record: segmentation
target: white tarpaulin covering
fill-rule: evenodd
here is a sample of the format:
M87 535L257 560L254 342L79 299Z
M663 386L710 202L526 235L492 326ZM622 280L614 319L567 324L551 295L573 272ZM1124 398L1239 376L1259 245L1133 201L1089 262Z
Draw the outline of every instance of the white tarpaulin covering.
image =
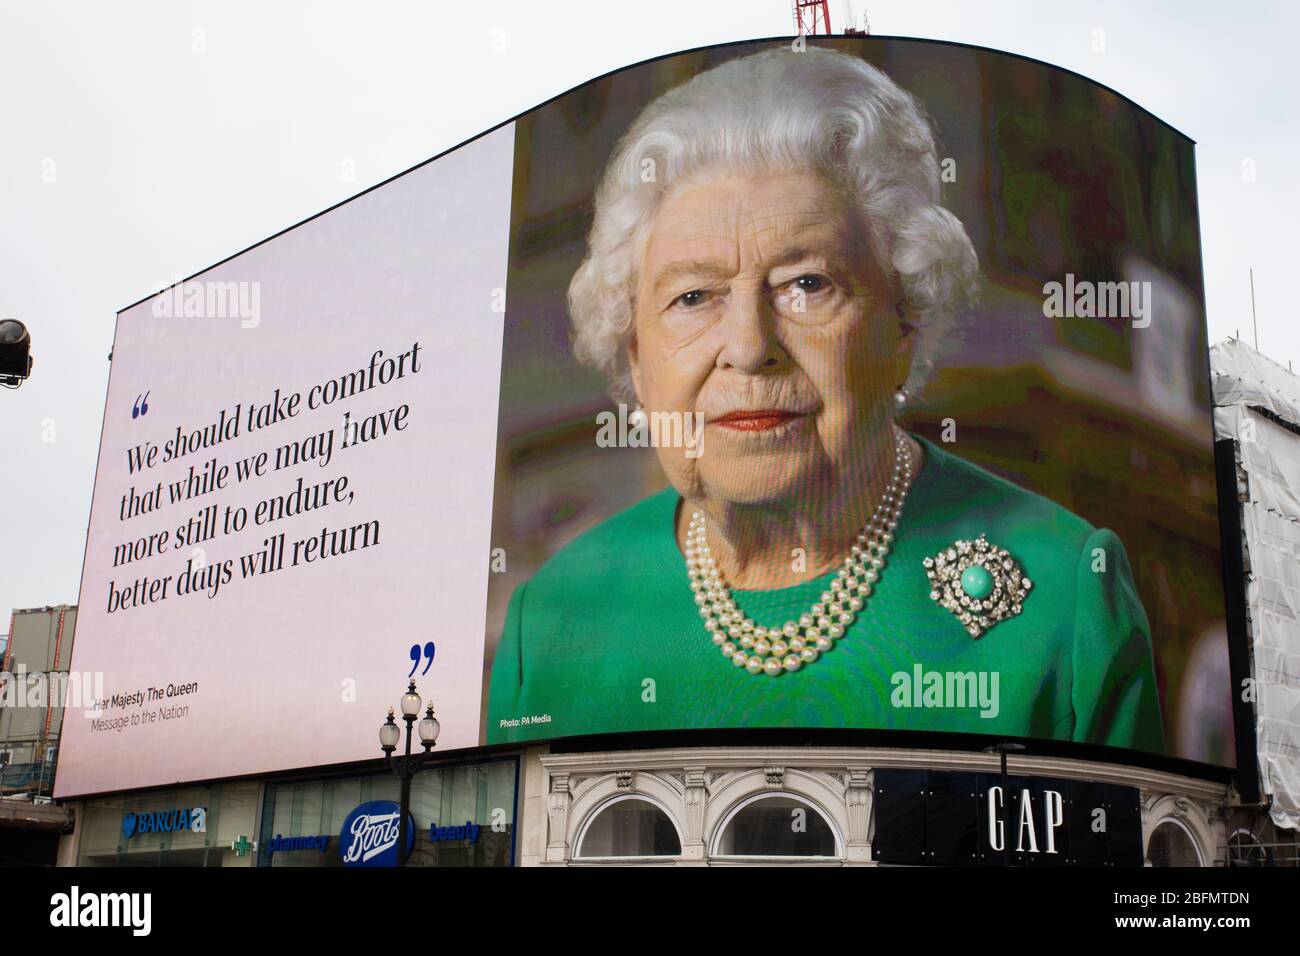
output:
M1242 503L1242 523L1246 549L1247 600L1252 651L1258 759L1264 793L1272 795L1271 816L1276 825L1300 830L1300 436L1259 411L1264 410L1300 429L1300 378L1238 341L1228 341L1211 348L1216 437L1237 440L1239 469L1244 470L1249 500Z

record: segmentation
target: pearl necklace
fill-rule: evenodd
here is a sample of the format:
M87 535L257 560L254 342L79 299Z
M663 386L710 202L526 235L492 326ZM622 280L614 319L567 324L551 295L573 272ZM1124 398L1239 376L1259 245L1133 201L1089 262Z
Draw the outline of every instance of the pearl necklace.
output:
M872 592L892 546L899 517L910 486L912 456L904 433L896 428L895 461L892 477L866 528L859 535L828 588L806 614L779 627L767 628L756 624L738 608L710 553L703 512L693 512L686 538L685 555L690 587L712 641L733 664L751 673L772 676L798 671L804 664L811 664L845 635Z

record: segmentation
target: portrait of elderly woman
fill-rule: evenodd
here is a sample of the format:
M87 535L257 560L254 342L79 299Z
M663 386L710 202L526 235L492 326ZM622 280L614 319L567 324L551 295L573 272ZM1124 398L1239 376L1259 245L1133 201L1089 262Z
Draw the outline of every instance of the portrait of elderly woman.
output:
M657 97L622 136L597 188L586 256L567 288L574 354L603 375L615 400L627 403L636 422L674 414L704 424L698 448L662 442L653 450L669 486L581 533L513 591L490 675L488 743L578 734L686 728L807 727L925 730L1048 738L1162 752L1164 745L1148 621L1117 535L962 458L959 445L925 440L900 425L899 410L922 382L931 350L974 290L980 266L964 225L940 203L940 161L930 123L915 98L861 58L827 49L771 50L726 61Z

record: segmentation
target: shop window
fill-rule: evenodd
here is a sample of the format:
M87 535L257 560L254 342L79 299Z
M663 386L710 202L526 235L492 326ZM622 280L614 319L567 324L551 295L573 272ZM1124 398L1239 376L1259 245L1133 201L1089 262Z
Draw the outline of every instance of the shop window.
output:
M1196 843L1189 831L1179 822L1172 820L1164 820L1154 829L1149 840L1147 858L1153 867L1200 867L1204 865Z
M513 857L516 760L512 759L476 764L451 764L427 767L412 779L409 810L415 825L415 844L406 866L511 866ZM391 773L267 785L263 802L257 865L279 867L343 867L341 851L342 827L349 814L359 805L373 801L400 801L400 782Z
M680 837L671 819L663 809L646 799L635 797L621 797L609 802L593 816L579 838L576 856L582 858L676 856L681 854Z
M805 801L788 795L761 796L743 804L735 810L723 824L713 850L714 856L763 857L819 857L834 858L838 856L836 835L821 812Z
M78 815L80 833L78 866L174 866L199 867L245 866L250 862L251 836L255 833L256 809L261 785L253 781L227 784L200 785L163 791L121 795L85 801ZM162 814L171 829L139 826L141 815ZM242 839L240 850L231 846ZM183 824L178 811L185 813ZM192 811L202 808L202 816Z

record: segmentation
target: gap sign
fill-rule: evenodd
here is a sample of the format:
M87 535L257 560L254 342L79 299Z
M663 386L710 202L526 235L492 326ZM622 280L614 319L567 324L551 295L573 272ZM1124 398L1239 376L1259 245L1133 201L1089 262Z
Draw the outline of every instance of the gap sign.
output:
M1012 866L1143 866L1138 788L1073 780L1007 775L1005 790L1000 775L930 771L876 770L875 781L873 858L882 863L921 865L1003 865L1005 848L1009 847Z

